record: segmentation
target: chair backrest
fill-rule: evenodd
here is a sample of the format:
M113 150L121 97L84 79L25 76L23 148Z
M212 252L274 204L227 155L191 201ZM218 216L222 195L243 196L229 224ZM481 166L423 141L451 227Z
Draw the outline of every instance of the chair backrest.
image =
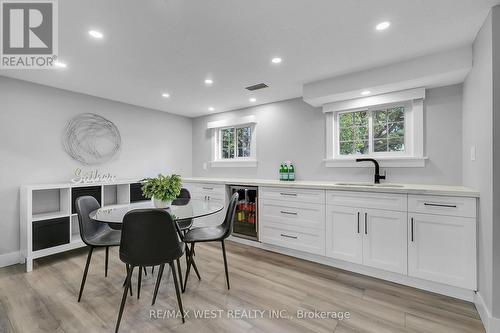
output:
M177 198L173 200L172 204L175 205L184 205L188 204L191 198L190 192L185 188L181 188L180 194L177 197Z
M222 224L221 225L225 230L225 232L223 238L224 239L230 236L232 232L233 228L233 223L235 215L236 208L239 197L239 195L236 191L232 196L229 203L225 218Z
M128 212L124 217L122 227L120 250L120 259L126 263L135 266L154 266L170 262L180 257L183 252L183 246L178 237L173 219L169 213L164 210L158 209L139 209Z
M104 230L110 227L104 223L97 222L90 219L89 215L91 212L100 208L100 204L98 202L94 197L90 196L83 196L77 198L75 202L75 206L78 217L79 225L79 230L81 238L86 245L91 245L91 239L96 235Z

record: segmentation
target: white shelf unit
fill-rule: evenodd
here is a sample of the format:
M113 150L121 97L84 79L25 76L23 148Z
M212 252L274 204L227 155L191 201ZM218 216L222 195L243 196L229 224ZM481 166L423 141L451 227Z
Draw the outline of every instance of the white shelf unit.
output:
M22 261L26 263L26 271L30 272L33 268L33 260L39 258L85 246L80 237L78 217L74 210L72 199L76 198L78 191L85 193L86 188L90 188L98 198L102 206L107 206L130 203L131 197L131 184L137 184L137 180L109 183L81 184L69 183L21 186L20 195L20 240ZM49 223L59 224L63 236L68 231L68 237L59 241L63 243L52 246L42 245L40 249L34 248L34 240L38 236L33 234L33 229L45 226ZM140 187L134 186L132 191L136 191ZM140 194L135 193L133 197L137 199Z

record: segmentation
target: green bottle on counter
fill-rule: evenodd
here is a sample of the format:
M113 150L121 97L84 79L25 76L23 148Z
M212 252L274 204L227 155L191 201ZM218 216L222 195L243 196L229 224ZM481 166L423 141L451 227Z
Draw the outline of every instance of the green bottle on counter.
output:
M283 174L283 179L284 181L288 181L289 179L289 169L287 163L285 162L283 166L284 169Z
M291 162L288 168L288 180L290 181L294 181L295 179L295 172L294 167L292 163Z
M279 180L282 181L284 180L284 167L283 163L280 164L279 173Z

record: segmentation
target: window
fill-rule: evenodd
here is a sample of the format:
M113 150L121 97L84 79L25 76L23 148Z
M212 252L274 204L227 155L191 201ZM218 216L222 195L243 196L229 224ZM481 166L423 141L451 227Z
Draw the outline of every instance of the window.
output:
M210 122L207 123L207 129L212 130L212 159L210 163L212 167L257 167L256 152L256 121L255 116L251 115L237 118L224 119Z
M386 109L373 111L373 148L375 152L400 152L405 151L405 125L404 120L405 116L405 107L401 106L398 106Z
M323 106L326 120L326 151L325 166L330 167L357 167L364 166L354 161L359 157L368 157L377 159L383 167L424 167L426 158L424 154L424 127L423 116L425 93L425 89L421 88L420 88L349 100L333 102Z
M339 144L338 154L341 156L352 155L367 155L379 153L385 153L385 155L405 153L405 111L406 107L402 104L384 108L377 108L359 111L341 112L337 114L339 128L337 141Z
M220 129L219 138L220 136L220 159L247 158L251 156L251 144L252 130L250 126L240 127L235 128L233 127Z

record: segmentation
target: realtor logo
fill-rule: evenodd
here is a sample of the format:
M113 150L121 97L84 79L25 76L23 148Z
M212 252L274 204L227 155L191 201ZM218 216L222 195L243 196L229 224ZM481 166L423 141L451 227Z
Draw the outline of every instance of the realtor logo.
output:
M0 16L1 20L0 45L1 49L0 54L1 59L0 64L0 69L37 69L52 68L57 57L57 46L58 39L57 30L57 5L56 0L33 0L29 1L9 0L0 0Z

